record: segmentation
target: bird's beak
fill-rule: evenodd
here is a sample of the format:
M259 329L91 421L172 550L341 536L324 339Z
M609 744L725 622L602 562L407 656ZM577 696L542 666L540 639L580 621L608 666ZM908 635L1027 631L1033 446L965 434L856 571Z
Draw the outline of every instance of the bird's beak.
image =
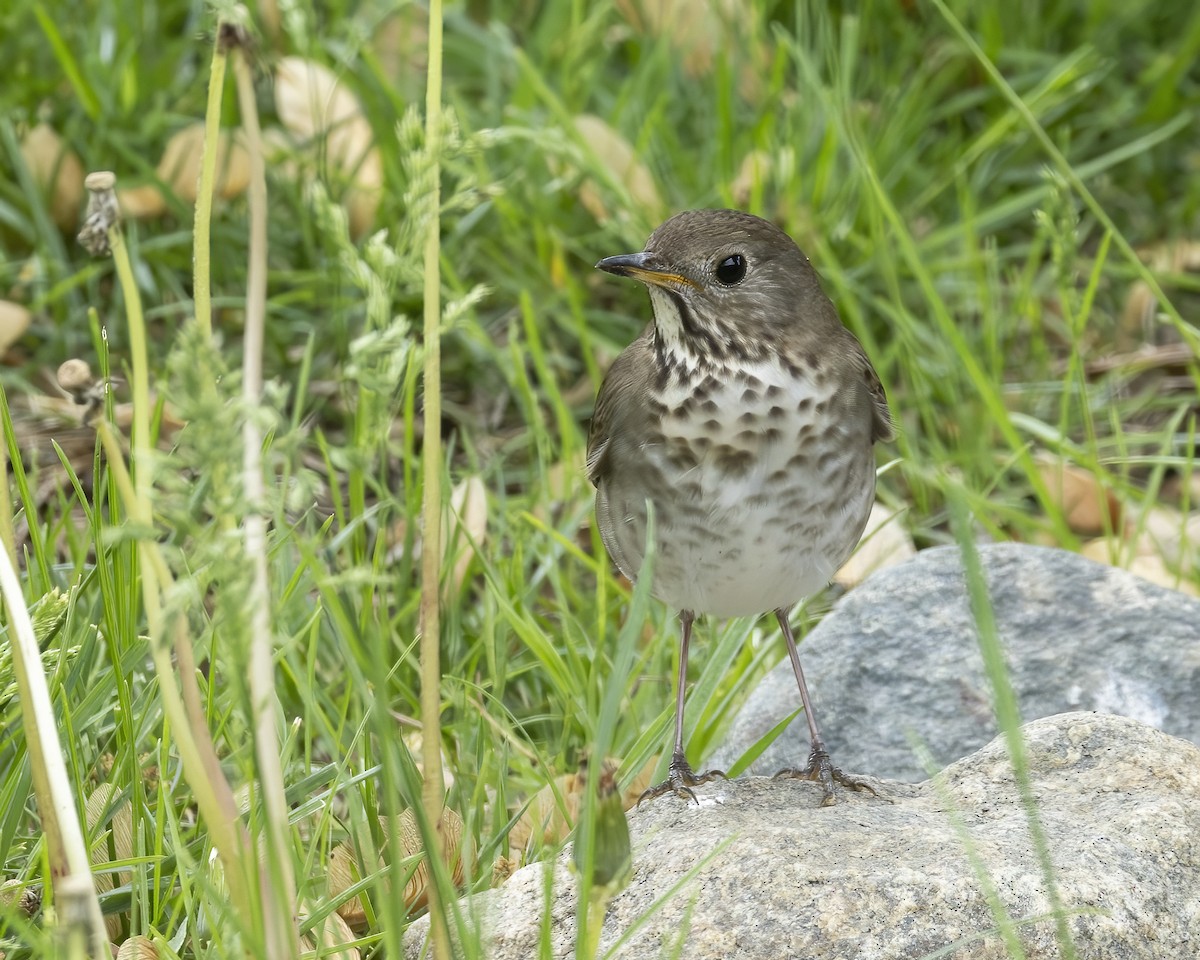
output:
M664 268L653 254L644 251L638 253L613 256L602 259L596 264L596 268L616 275L630 277L648 284L662 287L676 285L697 286L692 280L676 272Z

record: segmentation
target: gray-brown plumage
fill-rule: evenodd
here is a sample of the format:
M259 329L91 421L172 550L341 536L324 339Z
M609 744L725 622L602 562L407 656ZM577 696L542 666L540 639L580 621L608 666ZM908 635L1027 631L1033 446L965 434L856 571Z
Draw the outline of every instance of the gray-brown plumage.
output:
M587 472L596 489L596 517L602 539L616 566L633 581L639 575L646 547L647 501L653 504L656 553L652 593L681 612L682 632L673 757L668 780L647 792L694 796L691 787L721 774L715 770L696 776L683 755L682 728L687 655L694 615L740 616L775 611L783 631L810 727L812 750L807 767L786 773L820 780L831 803L834 780L855 788L866 786L832 767L816 725L787 616L792 604L822 588L857 545L875 495L874 442L892 438L893 428L884 390L860 343L842 324L808 260L787 234L765 220L733 210L699 210L676 215L653 232L642 253L605 258L596 267L647 284L655 320L612 364L597 398L588 445Z

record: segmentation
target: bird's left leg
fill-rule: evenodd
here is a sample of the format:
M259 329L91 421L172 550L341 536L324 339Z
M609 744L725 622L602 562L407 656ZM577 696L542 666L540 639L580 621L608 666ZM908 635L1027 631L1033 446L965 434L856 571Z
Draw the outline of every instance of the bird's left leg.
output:
M822 807L837 803L833 785L836 782L849 789L859 791L867 791L876 796L876 790L866 781L845 773L833 765L819 731L800 661L797 648L788 617L788 609L780 608L775 613L783 633L789 656L796 678L810 734L811 748L807 766L803 768L787 768L775 774L776 778L790 777L818 781L823 789Z

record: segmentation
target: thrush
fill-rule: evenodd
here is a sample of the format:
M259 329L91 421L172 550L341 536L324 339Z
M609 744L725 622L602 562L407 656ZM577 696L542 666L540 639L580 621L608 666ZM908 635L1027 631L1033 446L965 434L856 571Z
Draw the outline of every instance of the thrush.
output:
M716 769L695 774L684 755L683 726L688 653L694 620L701 613L723 618L775 612L796 678L812 742L807 765L776 774L819 781L825 804L835 803L834 782L855 790L871 788L832 765L815 718L788 616L794 603L822 589L855 549L875 498L874 443L892 439L893 425L884 389L860 342L843 325L808 258L785 232L766 220L736 210L696 210L675 215L652 233L643 252L604 258L597 268L643 282L649 290L654 322L613 361L598 394L588 442L587 473L596 490L595 510L600 536L613 562L632 581L639 576L647 546L648 507L652 507L655 554L650 592L680 613L681 628L672 756L667 780L647 790L642 800L670 792L695 800L694 786L725 775Z

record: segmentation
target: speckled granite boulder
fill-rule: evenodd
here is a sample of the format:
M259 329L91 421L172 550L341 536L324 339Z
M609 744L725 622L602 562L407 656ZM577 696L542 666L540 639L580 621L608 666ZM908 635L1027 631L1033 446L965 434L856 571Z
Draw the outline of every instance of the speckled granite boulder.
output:
M945 769L937 781L914 784L886 781L879 785L884 798L844 793L836 806L822 808L817 784L752 777L702 786L699 806L667 795L629 814L634 846L634 879L609 905L601 941L601 952L634 929L616 956L632 958L862 960L915 960L932 953L955 960L1008 960L999 925L1006 922L1029 960L1060 957L1050 891L1032 844L1027 810L1021 802L1002 740ZM1057 890L1078 960L1195 960L1200 947L1200 748L1129 719L1075 712L1035 721L1024 728L1038 818L1047 838ZM575 895L565 858L520 869L504 886L463 904L464 915L481 918L485 935L484 955L494 960L574 957ZM407 957L418 957L428 924L422 919L406 934ZM658 910L651 907L698 864L698 872ZM994 895L1001 918L988 905Z
M927 775L909 745L911 735L926 743L938 766L960 759L989 741L997 732L991 704L991 686L985 674L957 547L925 550L906 563L877 573L845 597L802 643L800 651L819 724L835 763L846 771L917 782ZM1075 710L1093 710L1130 717L1200 744L1200 601L1066 551L1016 544L981 545L980 554L1011 678L1024 720ZM786 658L752 692L708 766L728 769L746 750L800 705L794 677ZM808 752L807 729L802 713L756 761L749 772L770 775L783 767L803 764Z

